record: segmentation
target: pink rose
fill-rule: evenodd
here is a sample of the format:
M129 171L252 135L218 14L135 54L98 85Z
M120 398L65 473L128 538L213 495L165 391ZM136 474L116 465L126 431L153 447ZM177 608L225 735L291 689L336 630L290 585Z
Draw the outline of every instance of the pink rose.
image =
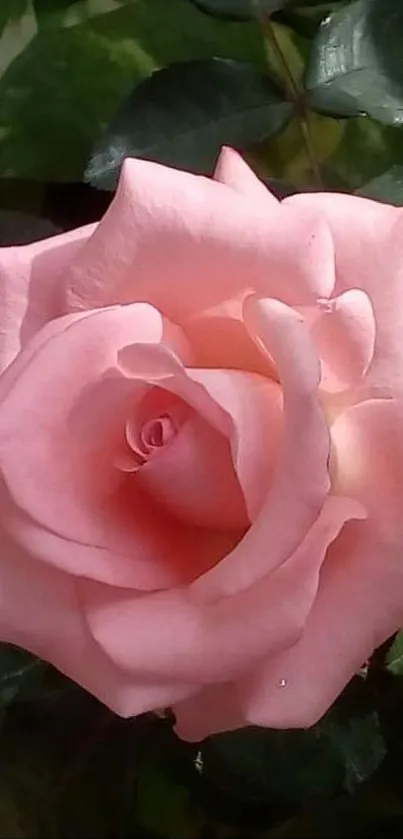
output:
M403 623L403 210L336 193L298 195L278 203L233 150L223 150L212 181L143 161L126 160L116 197L101 223L38 243L1 251L0 320L0 521L3 532L0 571L0 637L39 654L125 717L172 704L180 736L190 740L249 724L283 728L309 726L319 719L371 652Z

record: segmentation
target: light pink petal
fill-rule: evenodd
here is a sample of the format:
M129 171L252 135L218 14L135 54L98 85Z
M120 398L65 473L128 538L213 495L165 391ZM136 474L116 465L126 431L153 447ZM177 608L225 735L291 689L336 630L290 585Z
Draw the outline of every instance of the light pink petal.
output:
M116 197L95 232L72 265L65 277L67 308L74 310L137 300L149 301L181 326L191 316L249 289L273 296L292 304L307 303L319 296L329 296L334 285L334 263L333 244L326 222L315 214L271 204L271 209L213 180L172 169L148 161L125 159Z
M176 354L167 347L154 344L144 344L140 342L123 347L118 356L118 369L129 380L146 382L150 384L162 387L189 403L205 420L213 425L224 435L229 434L230 426L230 420L226 413L216 401L211 399L204 386L189 376L183 364Z
M261 509L273 480L282 433L283 418L282 405L282 392L278 383L258 375L232 370L188 370L189 377L202 385L216 403L222 407L231 418L232 426L229 435L234 466L238 479L243 491L250 521L254 521Z
M249 704L249 696L255 696L254 689L248 690L249 683L253 684L257 674L265 671L267 660L270 666L272 651L268 645L267 654L263 663L257 662L255 666L250 659L246 675L242 674L239 683L217 685L217 702L214 701L214 687L207 688L207 695L197 693L174 708L177 720L176 730L181 737L188 740L199 740L213 733L228 730L252 723L270 725L250 718ZM365 518L365 510L359 503L347 498L329 496L326 501L321 513L292 558L283 567L293 569L299 578L298 569L305 570L308 582L312 583L312 571L315 567L318 575L330 544L336 540L346 521ZM277 681L270 684L280 706L283 694L287 687L287 668L281 675L276 668ZM293 599L289 602L289 594L293 598L294 586L297 580L291 581L290 592L286 593L279 607L286 612L293 607ZM288 657L288 649L276 655L273 649L275 661ZM273 578L270 574L262 584L266 585ZM299 637L304 638L305 628ZM207 705L201 704L207 698ZM296 641L297 646L304 642ZM323 574L320 570L320 581ZM310 620L307 613L308 626ZM241 638L238 643L242 646Z
M21 550L1 531L2 558L0 565L0 640L18 645L43 658L86 689L117 713L126 716L136 715L153 708L169 705L194 691L195 687L185 682L179 683L172 680L136 679L120 670L100 649L91 636L82 617L77 596L74 578L45 564L35 561Z
M214 179L261 203L269 205L278 203L278 201L259 179L243 159L239 153L230 147L222 147L213 175Z
M400 545L403 540L402 504L403 480L403 398L386 400L382 399L363 402L344 411L332 426L332 479L335 491L339 491L361 500L369 510L383 541Z
M133 304L60 319L43 330L45 334L34 340L6 372L0 386L0 467L13 503L7 518L7 526L30 551L63 568L120 585L151 589L173 585L193 578L221 556L222 537L214 533L197 534L196 562L192 567L188 561L188 551L196 537L193 529L178 530L164 514L115 468L112 454L125 424L130 400L135 398L133 383L118 374L117 359L119 350L134 339L153 342L163 340L165 324L159 313L147 304Z
M403 569L401 545L386 545L377 541L377 535L365 522L348 526L331 548L321 574L319 591L304 632L300 639L293 647L258 667L243 680L243 685L239 688L238 701L242 701L245 719L248 723L277 728L307 727L313 725L328 709L348 682L378 646L403 625Z
M0 372L4 370L30 338L49 320L64 313L60 282L63 273L74 258L82 245L95 229L96 225L89 225L73 231L25 246L9 247L0 248Z
M245 718L241 702L238 696L237 684L233 682L223 682L225 683L207 685L174 705L174 712L176 717L175 732L183 740L190 742L200 742L211 735L235 730L247 726L248 722Z
M262 355L248 331L243 321L243 303L246 296L243 292L238 298L232 298L219 305L197 314L185 323L186 334L191 343L194 354L194 366L201 368L219 368L246 371L270 377L276 374L271 363Z
M134 476L134 480L141 493L146 493L167 511L175 516L177 529L184 521L202 527L232 530L240 537L250 523L243 494L234 469L229 440L197 413L192 413L170 444L153 456Z
M317 317L313 321L311 331L322 365L322 374L321 387L328 392L336 392L355 387L361 383L372 361L376 336L376 324L370 299L364 291L357 289L350 289L337 297L318 305Z
M375 387L383 387L393 391L403 389L403 343L401 337L403 333L403 209L354 196L325 193L308 193L290 197L283 202L286 206L309 212L322 212L330 227L334 241L336 270L336 295L350 288L361 288L368 294L374 310L376 325L376 337L374 359L368 373L369 383Z
M275 300L251 297L245 304L245 323L261 349L274 359L283 391L283 435L271 489L258 517L236 550L194 584L200 596L210 599L240 591L278 566L294 552L319 514L330 487L327 465L330 447L328 427L318 400L319 362L315 354L303 318L294 310Z
M197 586L138 596L88 581L80 583L83 610L94 638L118 666L138 676L184 679L194 683L222 682L238 676L264 655L271 655L295 642L299 637L316 596L320 569L328 543L334 538L346 518L363 515L360 506L354 502L339 501L326 507L303 546L286 562L241 592L206 603L199 597ZM262 543L260 551L266 553L267 545Z

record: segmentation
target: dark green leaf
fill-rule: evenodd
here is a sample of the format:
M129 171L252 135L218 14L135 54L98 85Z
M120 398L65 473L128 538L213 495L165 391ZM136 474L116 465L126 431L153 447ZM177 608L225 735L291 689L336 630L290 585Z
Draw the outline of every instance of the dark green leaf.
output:
M61 17L59 13L40 15L38 34L9 64L0 79L0 176L14 179L21 178L50 181L79 181L95 144L122 100L136 84L156 69L177 61L220 56L246 61L265 67L264 45L257 26L252 22L226 24L201 12L187 0L132 0L121 6L116 0L116 12L89 17L79 24L60 27ZM91 0L91 9L88 2L73 5L70 10L78 16L87 9L92 12L105 6L105 0Z
M321 21L331 13L339 8L343 0L301 0L301 2L292 2L273 16L275 20L289 27L302 36L310 38L315 34Z
M33 4L36 14L39 14L53 12L57 10L62 10L71 6L75 3L79 2L79 0L33 0Z
M335 754L329 741L312 731L278 731L255 728L248 728L239 731L210 738L202 747L203 771L209 781L244 801L262 801L269 796L278 796L285 801L302 802L309 796L329 796L342 789L343 781L343 767Z
M249 64L222 59L174 64L154 74L135 89L123 104L95 150L86 169L85 180L100 188L111 189L115 188L122 160L128 156L146 158L168 165L200 173L211 173L221 146L227 144L242 150L253 143L279 131L291 115L292 105L284 100L276 84L258 69Z
M0 644L0 704L7 705L15 698L25 685L27 681L36 676L42 669L45 665L38 659L26 652L8 644Z
M247 20L256 17L260 12L269 15L283 8L293 0L191 0L195 5L203 11L213 15L224 19Z
M342 116L350 116L366 113L387 125L403 125L403 65L402 56L403 22L403 4L394 0L357 0L330 16L322 23L312 48L306 76L306 88L308 92L308 104L315 110Z
M403 206L403 165L396 165L379 176L373 179L361 187L357 192L358 195L391 204L395 206ZM402 643L401 655L402 659L402 672L403 670L403 641Z
M1 0L0 5L0 33L7 24L19 20L24 14L28 6L28 0Z
M245 801L253 799L261 801L274 795L291 802L303 802L307 799L328 797L339 793L344 789L350 790L369 776L378 766L386 754L386 748L380 729L377 715L373 713L349 718L336 707L336 711L330 713L313 728L302 731L279 731L251 728L209 738L202 747L203 771L217 785L232 791L233 795Z
M392 645L388 651L386 660L387 662L387 669L395 675L403 676L403 631L400 631L397 635ZM401 167L400 172L400 204L403 204L403 167Z
M335 751L339 753L340 761L344 767L344 787L349 791L370 776L380 764L386 755L386 746L380 729L378 715L374 712L364 717L340 721L329 721L324 727L324 734L332 745Z

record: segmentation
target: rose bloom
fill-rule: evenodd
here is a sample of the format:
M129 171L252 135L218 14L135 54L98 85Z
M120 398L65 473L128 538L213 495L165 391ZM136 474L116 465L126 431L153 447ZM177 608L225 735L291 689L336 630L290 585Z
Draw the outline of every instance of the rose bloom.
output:
M303 194L278 202L232 149L223 149L212 180L139 160L125 160L117 194L101 222L27 246L1 249L0 320L0 468L1 482L0 637L42 656L123 717L172 705L179 735L189 740L251 724L278 728L309 727L321 717L371 652L403 623L403 305L402 210L343 194Z

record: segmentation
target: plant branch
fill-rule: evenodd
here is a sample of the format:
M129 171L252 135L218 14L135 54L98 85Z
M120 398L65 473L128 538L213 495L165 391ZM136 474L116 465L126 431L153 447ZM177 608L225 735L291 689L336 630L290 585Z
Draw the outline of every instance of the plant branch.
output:
M256 17L260 25L265 39L268 45L272 48L273 52L282 71L282 81L286 87L286 92L290 101L294 103L303 141L305 148L311 171L314 185L320 189L323 189L323 182L320 169L319 162L316 155L314 144L309 125L304 99L304 92L300 87L298 82L295 78L276 35L275 29L270 19L265 14L260 11L258 2L256 2Z

